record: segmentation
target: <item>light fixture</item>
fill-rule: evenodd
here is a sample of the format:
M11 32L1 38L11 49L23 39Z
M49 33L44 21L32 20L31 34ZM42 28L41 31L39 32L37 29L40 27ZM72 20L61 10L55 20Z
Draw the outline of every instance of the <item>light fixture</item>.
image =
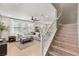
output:
M32 16L31 19L31 20L35 21L39 21L39 18L37 17Z

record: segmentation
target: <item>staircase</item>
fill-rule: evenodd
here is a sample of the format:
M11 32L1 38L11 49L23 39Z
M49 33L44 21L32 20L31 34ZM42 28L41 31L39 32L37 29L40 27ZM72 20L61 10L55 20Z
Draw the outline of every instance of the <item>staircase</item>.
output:
M63 24L57 32L53 41L52 42L50 47L46 55L51 56L79 56L79 51L78 44L77 31L77 25L75 24L65 24L64 26Z

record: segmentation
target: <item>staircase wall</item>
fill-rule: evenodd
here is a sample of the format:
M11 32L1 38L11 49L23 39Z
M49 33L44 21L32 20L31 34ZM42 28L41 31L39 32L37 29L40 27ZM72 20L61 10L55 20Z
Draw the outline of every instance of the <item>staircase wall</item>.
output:
M62 13L62 17L61 17L63 25L64 24L76 23L77 21L77 5L79 4L75 3L53 3L53 4L56 8L58 12L58 16L60 12Z
M79 3L78 5L78 11L77 16L78 14L77 19L77 25L78 37L78 48L79 46Z

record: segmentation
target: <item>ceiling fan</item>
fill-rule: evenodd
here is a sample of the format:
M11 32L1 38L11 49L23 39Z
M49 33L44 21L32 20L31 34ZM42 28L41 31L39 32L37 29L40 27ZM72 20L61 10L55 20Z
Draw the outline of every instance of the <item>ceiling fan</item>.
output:
M32 15L31 20L35 21L39 21L40 19L37 17L33 17Z

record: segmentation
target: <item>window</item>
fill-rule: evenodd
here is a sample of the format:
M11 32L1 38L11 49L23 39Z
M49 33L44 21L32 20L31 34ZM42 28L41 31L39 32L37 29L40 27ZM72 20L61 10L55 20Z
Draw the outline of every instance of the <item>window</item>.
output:
M25 21L12 19L11 22L11 28L10 26L12 34L14 35L21 34L25 34L23 33L27 32L27 23Z
M33 23L22 20L18 20L12 19L11 22L12 20L11 27L11 32L13 35L17 35L18 34L23 35L29 32L30 32L34 31L34 28Z

